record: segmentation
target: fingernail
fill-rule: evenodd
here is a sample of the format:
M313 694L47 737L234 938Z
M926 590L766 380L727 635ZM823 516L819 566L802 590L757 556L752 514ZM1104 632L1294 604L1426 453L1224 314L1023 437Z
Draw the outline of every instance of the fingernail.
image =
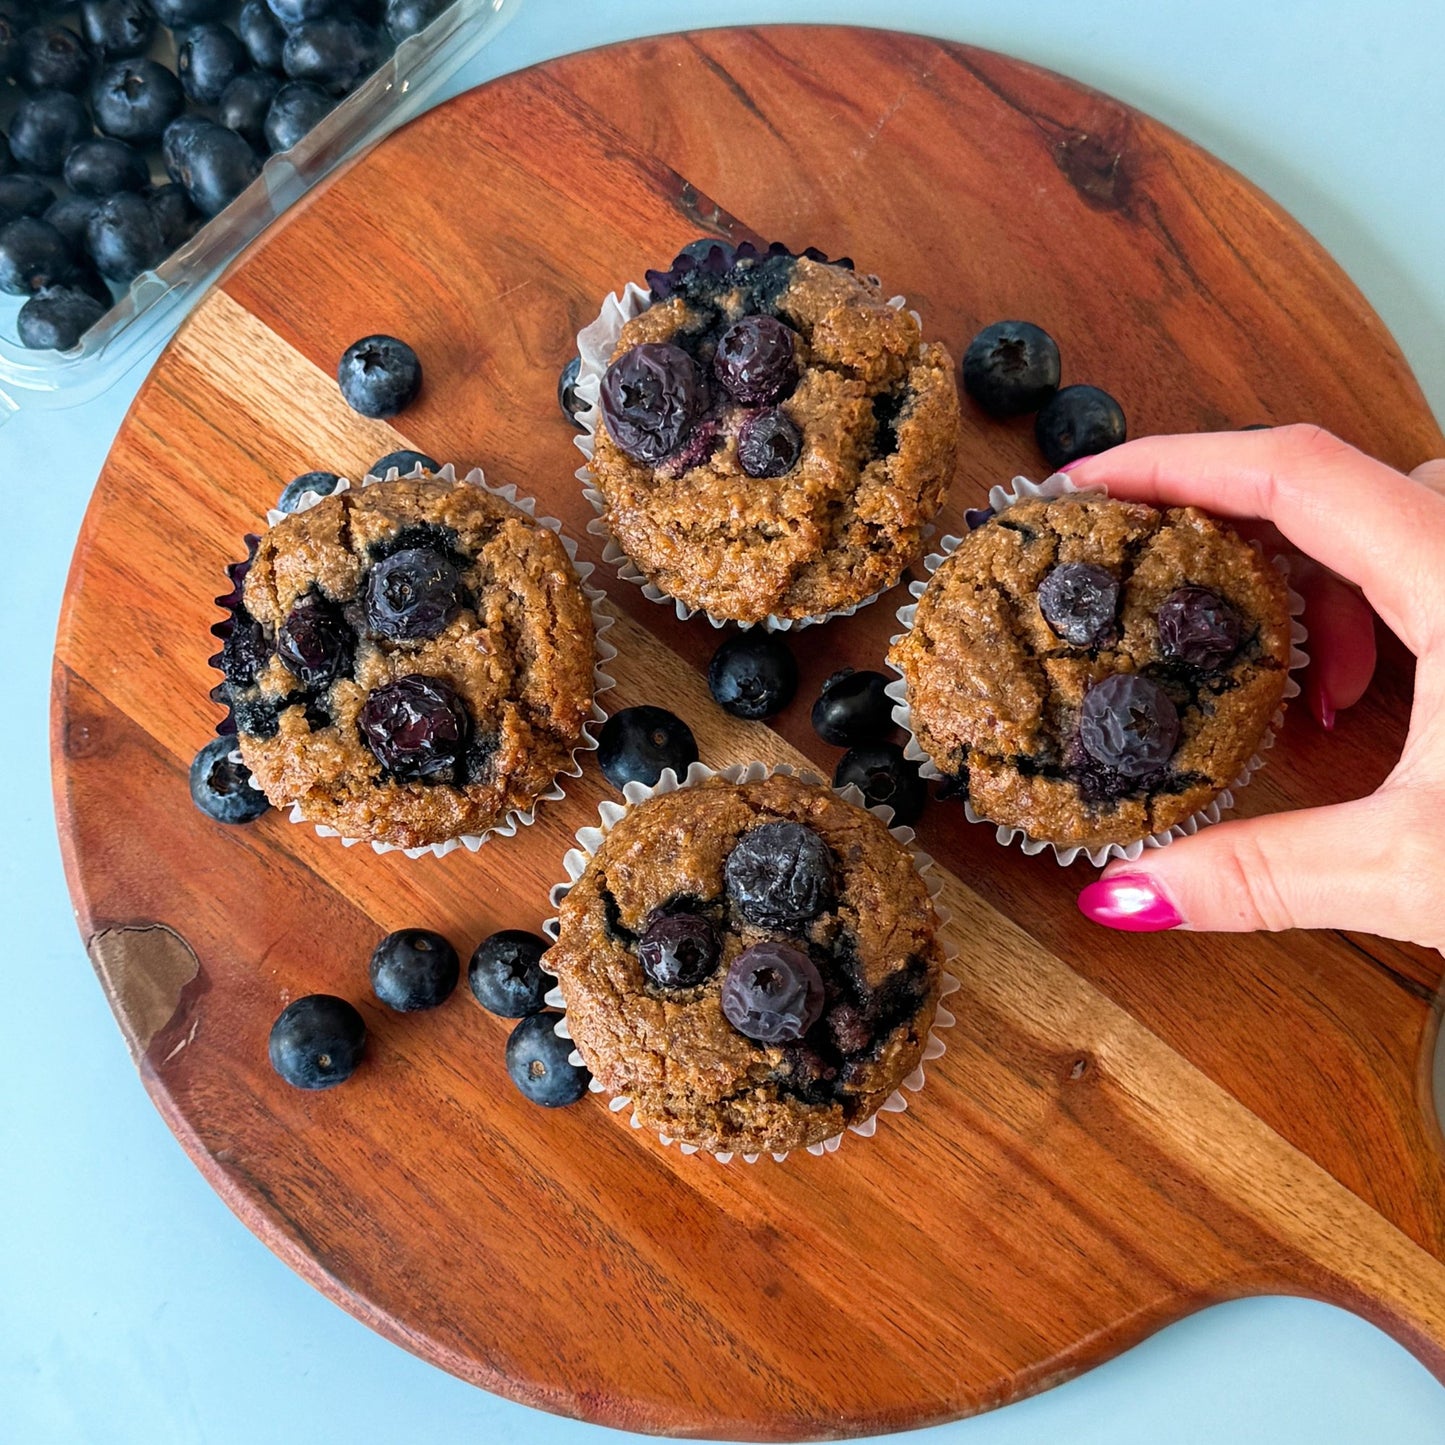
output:
M1082 890L1078 898L1078 907L1091 921L1117 930L1143 932L1168 930L1179 926L1184 920L1152 879L1146 875L1121 874L1099 879Z
M1310 711L1322 728L1326 730L1333 730L1336 724L1336 711L1327 695L1320 677L1312 676L1307 687L1307 700Z

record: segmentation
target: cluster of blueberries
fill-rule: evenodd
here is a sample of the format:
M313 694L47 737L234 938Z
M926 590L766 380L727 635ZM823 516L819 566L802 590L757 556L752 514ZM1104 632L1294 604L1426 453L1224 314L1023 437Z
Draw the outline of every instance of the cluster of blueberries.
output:
M9 80L0 95L16 97L0 139L0 290L27 298L15 322L23 346L67 351L112 306L112 291L158 265L259 175L264 155L290 149L402 41L436 19L450 0L246 0L236 14L230 0L80 0L79 5L38 0L0 0L0 80Z

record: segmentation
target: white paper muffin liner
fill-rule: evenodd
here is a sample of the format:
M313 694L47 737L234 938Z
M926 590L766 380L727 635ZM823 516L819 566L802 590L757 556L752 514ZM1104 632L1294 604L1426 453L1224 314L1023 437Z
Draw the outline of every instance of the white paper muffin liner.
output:
M318 823L313 825L318 836L336 838L347 848L367 840L375 853L403 852L409 859L428 855L442 857L462 846L473 853L493 836L514 836L519 828L533 824L539 803L559 800L566 795L560 779L582 775L581 755L595 750L599 744L592 730L607 719L596 698L616 684L604 666L617 656L617 649L604 635L615 620L605 606L605 593L586 584L594 568L591 563L577 561L577 544L563 533L561 523L555 518L537 514L535 499L519 496L515 485L496 486L486 482L482 470L476 467L460 479L512 504L539 525L555 533L565 549L589 603L594 624L595 648L593 698L589 720L582 729L582 739L550 787L535 798L527 809L510 808L503 821L479 833L461 835L421 847L406 848L390 843L346 837L334 828ZM302 493L293 512L303 512L318 504L324 496L309 490ZM391 466L382 477L367 472L360 486L398 479L403 473ZM448 464L429 474L450 483L458 481L453 465ZM299 802L289 803L290 822L307 823ZM273 508L267 512L267 524L273 527L291 514ZM343 477L329 495L334 496L351 489L351 483ZM404 475L411 480L428 474L420 464ZM239 748L230 755L234 761L241 761ZM260 785L252 777L250 785L260 790Z
M568 879L552 887L549 897L555 909L575 885L613 827L634 807L654 797L699 785L716 775L731 783L754 783L778 773L812 785L828 786L820 776L785 765L771 766L756 762L715 770L695 761L680 781L673 769L665 769L654 786L628 782L623 791L624 804L604 800L599 807L600 826L583 828L576 833L577 847L568 851L563 860ZM924 1063L937 1059L947 1050L939 1032L953 1026L956 1019L941 1001L961 987L947 967L958 951L944 933L951 916L937 900L943 882L933 871L933 858L912 847L915 832L909 827L889 827L891 836L909 850L915 868L925 885L937 917L944 962L940 977L940 1001L918 1066L870 1117L844 1131L871 1138L882 1114L904 1112L909 1107L905 1091L916 1093L924 1087ZM676 1143L682 1154L709 1154L722 1164L740 1156L746 1163L756 1163L763 1155L714 1152L660 1133L656 1136L665 1147ZM546 996L548 1006L564 1010L554 1032L569 1041L565 995L559 982ZM819 1156L836 1151L845 1137L841 1133L807 1147L807 1153ZM866 808L862 791L850 785L833 791L849 803ZM619 1112L633 1105L632 1097L618 1093L609 1099L609 1110ZM561 924L556 914L543 924L543 932L555 943ZM890 825L893 811L883 804L866 809ZM575 1048L569 1059L575 1066L586 1066ZM593 1093L606 1092L594 1077L588 1086ZM630 1125L637 1130L643 1127L634 1107ZM788 1151L771 1153L771 1158L780 1163L788 1157Z
M577 334L580 369L573 391L585 405L575 418L584 431L573 440L589 464L592 460L600 414L598 405L601 380L625 324L650 307L650 292L630 281L621 293L608 295L597 318ZM680 621L700 614L719 630L731 623L745 629L758 626L768 631L786 631L819 624L836 617L850 616L877 600L885 588L845 607L803 618L782 618L771 613L759 623L743 623L692 607L668 593L647 577L624 550L606 523L607 502L587 464L575 471L587 500L597 514L586 530L604 541L603 561L616 568L620 579L639 586L650 601L672 605ZM895 295L886 303L898 310L906 305L905 298ZM935 530L930 525L925 532L925 541L931 540Z
M1303 599L1291 586L1288 590L1291 646L1283 701L1270 722L1258 746L1229 787L1220 791L1206 806L1170 828L1121 845L1115 842L1099 848L1057 844L1033 838L1017 825L997 824L981 815L967 799L963 806L968 821L995 827L997 843L1005 847L1017 842L1027 856L1051 850L1060 866L1069 866L1082 857L1098 868L1111 859L1137 860L1146 848L1159 848L1221 820L1223 813L1234 806L1235 796L1265 764L1265 755L1284 720L1284 702L1301 694L1294 674L1308 662L1302 647L1309 635L1301 620ZM1051 500L1070 493L1105 493L1103 486L1077 487L1066 474L1056 473L1039 484L1019 475L1006 487L997 485L990 489L987 502L996 514L1023 500ZM908 733L904 756L918 763L923 777L941 779L945 776L933 763L914 732L904 679L901 674L884 689L894 703L893 720ZM905 630L890 638L890 651L914 626L918 602L928 586L928 579L910 582L909 590L913 600L898 610L897 617ZM929 579L962 542L962 536L950 535L942 537L939 551L929 555L924 563ZM1287 563L1277 556L1271 564L1287 578ZM1262 555L1260 544L1250 543Z

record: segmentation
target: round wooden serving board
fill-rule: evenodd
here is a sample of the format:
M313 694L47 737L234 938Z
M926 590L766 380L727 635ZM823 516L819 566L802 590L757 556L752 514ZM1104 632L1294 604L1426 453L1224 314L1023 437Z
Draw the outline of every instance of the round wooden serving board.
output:
M1135 434L1314 419L1403 468L1445 449L1415 382L1377 317L1314 241L1239 176L1159 124L1068 81L990 53L877 31L780 28L679 35L566 58L469 93L410 125L312 198L243 257L162 355L118 437L81 533L56 651L53 757L61 835L83 935L152 1098L201 1169L246 1224L318 1287L386 1336L468 1380L536 1406L645 1431L783 1439L903 1429L986 1409L1058 1381L1208 1302L1254 1292L1305 1292L1367 1314L1445 1375L1445 1169L1425 1078L1441 959L1420 949L1344 934L1126 936L1089 926L1073 905L1090 872L1000 848L954 804L932 803L919 832L942 869L963 986L947 1050L907 1112L829 1156L721 1165L644 1138L596 1097L557 1113L527 1106L503 1072L505 1025L459 993L435 1015L393 1016L370 998L365 963L380 934L407 925L439 927L465 952L495 928L539 926L565 850L610 792L594 764L521 835L437 861L344 848L273 812L248 829L213 826L188 803L185 768L218 719L207 661L223 571L291 475L318 467L351 474L403 444L519 485L599 561L554 381L602 296L704 232L846 253L904 295L957 354L982 323L1022 315L1060 339L1067 381L1095 381L1121 397ZM615 706L661 702L688 719L710 764L757 758L833 768L838 755L811 734L807 709L826 673L880 663L902 593L794 641L804 685L775 727L730 720L708 700L702 673L719 636L702 620L685 625L601 568L618 620ZM1358 795L1384 777L1403 739L1411 682L1406 658L1389 646L1377 686L1329 737L1296 714L1242 810L1283 810ZM372 1031L369 1062L349 1085L321 1095L290 1090L268 1068L265 1036L286 999L317 990L354 998ZM349 413L331 376L346 344L377 330L407 337L425 360L425 393L393 428ZM993 481L1041 470L1028 425L991 424L967 404L959 472L942 522L952 531Z

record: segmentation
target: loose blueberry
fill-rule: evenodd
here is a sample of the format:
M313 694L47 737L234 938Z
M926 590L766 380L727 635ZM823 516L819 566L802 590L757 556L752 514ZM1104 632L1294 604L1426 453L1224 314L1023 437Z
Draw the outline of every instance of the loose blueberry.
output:
M50 88L73 92L83 89L89 79L90 65L89 51L80 36L65 26L54 24L34 27L23 34L20 39L18 79L32 91Z
M1098 388L1085 385L1073 385L1059 390L1038 413L1035 424L1036 440L1048 464L1056 469L1080 458L1102 452L1124 442L1126 438L1126 423L1123 411L1113 397Z
M158 221L145 199L131 192L121 192L100 201L87 226L87 246L94 264L105 277L126 285L137 275L158 265L166 253Z
M267 811L270 806L265 794L251 785L251 773L243 763L230 761L230 755L235 749L234 739L217 737L198 752L189 769L189 789L195 806L213 820L228 824L250 823Z
M202 220L191 204L183 186L174 182L148 188L143 194L154 215L161 233L163 246L168 254L189 240L200 226Z
M182 183L183 171L191 147L199 136L216 123L200 115L187 113L178 116L165 127L161 142L162 161L168 175L173 182Z
M30 349L68 350L77 345L82 335L104 315L108 307L83 291L66 286L54 286L35 292L21 307L16 320L17 335L22 345Z
M917 764L907 759L902 749L894 743L884 742L856 746L844 754L835 771L833 781L835 787L856 786L863 794L868 807L886 805L893 809L893 825L909 825L917 820L926 802L927 792Z
M226 87L220 98L217 114L221 124L238 133L256 150L267 149L265 122L272 103L281 86L280 78L265 71L252 71L234 78Z
M372 27L348 16L304 22L287 36L283 49L283 67L288 78L299 81L310 81L337 95L348 93L377 67L382 54L379 33Z
M760 719L772 716L786 707L796 693L798 669L790 649L780 636L756 628L728 637L715 652L709 666L708 685L713 699L731 715L749 719Z
M298 476L288 483L281 493L277 503L278 510L288 513L296 512L303 494L309 491L323 497L332 494L341 479L338 474L322 471L314 471Z
M1041 611L1051 630L1062 640L1075 647L1090 647L1107 641L1114 630L1119 590L1116 578L1103 568L1088 563L1065 563L1052 568L1038 587L1038 598Z
M54 194L43 182L30 175L0 175L0 226L25 216L48 218L48 210L57 203Z
M889 679L876 671L856 671L846 668L828 677L812 709L811 720L813 728L824 741L836 746L847 746L884 739L892 728L892 703L885 691Z
M544 1011L523 1019L513 1030L506 1045L505 1058L508 1073L519 1090L530 1102L546 1107L562 1107L575 1103L587 1093L591 1075L586 1069L570 1064L573 1043L556 1035L554 1028L563 1015Z
M211 125L195 134L184 151L179 179L193 204L206 217L214 216L239 195L260 173L261 161L242 136L219 125Z
M0 227L0 291L13 295L29 295L42 289L63 283L73 268L73 263L65 240L57 230L42 220L31 217L23 217Z
M374 462L368 470L371 475L384 479L392 468L396 469L399 476L406 477L419 466L426 471L434 473L440 470L440 464L433 458L425 454L412 450L403 450L390 453Z
M750 947L733 959L721 988L721 1008L726 1019L745 1037L770 1045L799 1040L821 1017L825 1000L822 978L809 956L784 943L768 940Z
M1171 758L1179 738L1179 717L1172 701L1157 684L1136 674L1115 674L1094 685L1085 696L1080 712L1079 737L1084 750L1097 762L1128 779L1138 779L1158 771Z
M414 350L404 342L386 335L371 335L354 343L342 354L337 374L342 396L349 406L363 416L380 419L394 416L415 400L422 386L422 367Z
M385 26L393 42L398 45L411 36L423 30L447 8L451 0L386 0L384 15Z
M116 61L102 69L92 86L91 102L97 126L102 132L120 139L148 145L160 139L169 123L184 111L185 97L180 82L170 70L148 58L134 58Z
M226 0L149 0L152 9L161 23L174 30L183 30L192 26L219 18L226 6Z
M775 821L757 826L739 837L725 863L725 889L731 902L747 920L765 927L789 927L805 923L831 907L834 901L834 859L831 849L813 829L791 821Z
M708 404L704 380L690 356L678 346L661 343L645 343L631 348L610 365L601 382L600 408L608 433L621 450L641 463L654 464L682 445Z
M524 1018L539 1012L545 1007L545 996L555 982L543 965L543 957L549 946L548 941L535 934L520 930L504 930L488 936L476 948L469 963L468 978L471 990L478 1003L492 1013L505 1018Z
M472 723L465 703L450 685L438 678L411 673L370 692L357 720L363 739L383 768L402 781L428 780L453 769L471 737Z
M208 105L218 102L228 85L251 67L250 57L240 37L226 25L214 22L195 25L183 35L177 50L177 73L186 96L193 102Z
M264 127L267 144L272 153L284 152L295 145L329 113L335 102L323 89L309 82L291 82L282 86L274 98L268 111Z
M580 369L580 356L574 355L565 365L558 378L557 395L559 406L563 412L574 425L580 426L579 418L586 405L577 395L576 385Z
M413 928L390 933L377 944L370 961L370 977L373 990L379 1001L397 1012L413 1012L435 1008L444 1002L455 989L459 976L459 960L455 949L445 937L433 931Z
M603 726L599 737L598 760L602 772L609 782L620 791L630 781L651 786L656 783L664 769L671 768L680 780L699 756L694 734L684 721L665 709L644 705L622 710L612 715Z
M276 654L304 687L310 690L324 689L351 667L356 638L335 605L316 593L310 593L297 601L277 630Z
M351 1003L331 995L317 994L302 997L290 1003L273 1024L268 1041L268 1054L273 1069L288 1084L308 1091L334 1087L352 1076L364 1056L367 1030L360 1014Z
M992 417L1005 418L1039 410L1058 389L1060 377L1060 355L1053 337L1034 324L1022 321L1000 321L984 328L973 338L963 356L962 375L965 389Z
M127 143L110 137L96 137L82 141L67 154L63 168L63 178L66 185L80 196L98 198L124 191L140 191L149 184L149 171L143 156Z
M637 954L643 973L650 982L663 989L685 989L695 987L710 978L717 969L721 953L720 941L716 930L706 919L690 914L666 914L652 918L638 941Z
M743 422L738 435L738 452L739 464L746 475L759 479L773 479L787 474L797 463L802 453L802 433L790 418L780 410L774 408L753 413Z
M138 57L148 49L155 30L155 21L144 0L82 0L80 11L82 33L90 48L105 59Z
M377 635L397 641L413 641L437 636L464 606L464 595L458 570L446 556L430 547L405 548L377 562L368 573L365 589L365 607L368 626Z
M10 121L9 145L15 159L24 169L45 175L60 175L66 154L93 131L84 102L68 92L57 90L41 90L19 101Z
M770 315L743 316L725 332L718 343L714 359L714 374L727 392L738 402L747 406L773 405L791 393L798 380L798 366L795 349L795 333L781 321Z
M237 30L254 66L263 71L278 72L282 69L282 54L286 31L263 0L245 0L237 22Z
M1244 625L1239 613L1215 591L1199 586L1189 585L1175 590L1160 604L1156 616L1162 650L1166 657L1179 660L1207 670L1217 668L1236 652L1244 636Z

